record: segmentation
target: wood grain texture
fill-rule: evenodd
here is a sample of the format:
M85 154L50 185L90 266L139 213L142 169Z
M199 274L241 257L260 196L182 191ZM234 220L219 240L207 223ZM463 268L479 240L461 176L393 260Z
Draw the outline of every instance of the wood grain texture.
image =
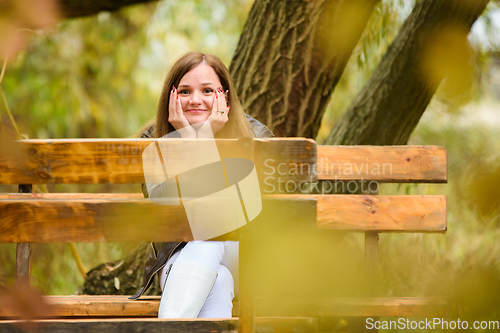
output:
M161 296L143 296L137 300L129 300L130 296L124 295L50 295L41 297L46 307L38 314L44 318L61 317L157 317ZM11 294L7 296L0 296L0 319L21 317L16 308L12 306L16 300L12 299L13 295ZM233 306L232 315L238 318L239 309L238 298L233 299Z
M39 184L50 183L63 184L132 183L144 183L142 152L154 140L146 139L60 139L56 140L28 140L15 142L18 147L23 153L26 158L16 159L6 156L0 156L0 184ZM312 139L294 138L287 139L256 139L253 146L254 154L254 161L259 171L265 160L271 165L284 163L286 171L291 163L301 165L316 164L316 144ZM247 152L241 150L243 146L235 139L219 139L215 141L222 157L233 157L248 156ZM182 152L189 151L189 146L204 140L170 139L161 139L161 144L171 146L173 151ZM296 175L287 171L287 179L301 180L310 179L311 175ZM313 175L313 181L317 178Z
M20 320L14 320L0 321L0 332L18 332L63 333L72 332L76 333L99 332L144 332L153 333L157 332L182 333L190 332L197 333L205 333L207 332L220 333L231 331L236 327L237 320L231 319L177 319L173 320L153 318L140 318L136 319L124 318L118 319L54 319L36 320L28 322Z
M308 299L288 297L271 299L264 298L257 298L257 316L264 314L271 316L341 316L377 317L379 316L402 317L443 317L447 308L447 302L446 298L413 298L381 297L359 298L340 298L336 299L318 298L312 298Z
M100 242L123 241L182 241L191 240L192 236L184 209L180 206L161 206L144 199L110 198L111 194L87 195L87 199L61 199L67 194L47 194L31 199L0 199L0 215L2 219L0 226L0 242L18 243L33 242ZM324 230L396 232L445 232L447 228L445 196L381 196L347 195L277 195L264 198L317 199L317 227ZM30 196L28 195L14 194L5 196ZM51 197L59 197L60 199L47 199ZM78 194L68 194L72 197Z
M44 318L61 317L157 317L160 300L160 296L143 296L137 300L129 300L130 296L122 295L49 295L42 298L46 305L46 309L43 313ZM16 318L20 316L13 307L8 305L12 304L11 295L7 296L0 296L0 318ZM234 317L238 317L238 298L233 301L233 309L232 313Z
M294 194L292 195L276 195L268 197L283 198L295 198L299 199L312 198L317 199L317 229L330 230L364 232L372 231L377 232L447 232L447 219L446 215L447 207L446 196L419 196L411 195L393 196L371 195L308 195Z
M143 199L144 195L141 193L35 193L31 194L23 193L0 193L0 200L33 200L31 199L40 200L51 200L55 199L59 200L92 199Z
M385 182L410 183L447 183L447 152L443 147L433 146L333 146L319 145L318 150L318 180L359 180Z
M446 203L446 196L416 196L412 195L398 196L375 196L329 195L318 197L318 228L323 229L353 231L406 232L445 232L447 228Z
M0 242L102 242L125 241L188 241L193 239L189 226L184 208L180 206L163 206L155 204L146 199L133 200L125 199L108 199L76 200L45 200L41 199L23 200L0 200L0 215L2 219L0 226Z
M150 333L161 332L181 333L192 332L196 333L199 332L224 333L237 332L239 322L238 318L224 319L169 319L147 318L91 319L42 319L30 321L29 323L21 320L8 320L0 321L0 332L17 332L31 329L41 333L48 332L52 333L65 332L79 332L83 333L92 332L146 332ZM300 317L292 318L266 317L256 318L256 333L283 333L287 332L306 333L316 333L318 329L317 319Z
M73 296L44 296L43 299L48 306L49 312L45 315L48 317L157 317L159 304L160 300L160 296L149 296L139 300L129 300L127 296L116 295L112 296L108 295L104 296L96 295L81 295ZM10 307L4 306L0 306L0 317L17 317L18 315ZM8 299L4 298L0 304L8 304Z
M321 315L328 316L422 316L442 316L448 304L446 298L376 297L342 298L305 298L287 297L278 299L256 298L256 325L263 321L262 316L298 316L313 317ZM80 295L76 296L44 296L44 299L50 307L51 311L47 313L47 317L156 317L160 300L160 296L147 296L142 299L133 301L128 299L128 296L101 296ZM0 318L13 318L17 316L10 307L0 306ZM0 297L0 305L7 304L5 297Z

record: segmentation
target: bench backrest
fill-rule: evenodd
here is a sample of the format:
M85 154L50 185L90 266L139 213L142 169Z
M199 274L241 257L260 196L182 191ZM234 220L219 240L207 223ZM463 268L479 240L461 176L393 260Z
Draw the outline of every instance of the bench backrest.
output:
M324 188L336 185L350 190L363 185L374 194L379 182L409 183L414 182L442 183L447 181L447 153L442 147L428 146L317 146L313 140L298 138L235 140L217 140L219 152L226 157L251 157L258 167L263 194L295 189L301 194L293 194L297 198L316 198L318 202L317 228L330 230L392 232L446 232L446 197L439 196L304 195L309 184L317 180L329 182ZM192 238L183 210L176 206L160 206L143 199L140 194L60 194L0 194L0 242L89 242L112 241L184 241ZM14 160L7 156L0 156L0 184L51 184L144 183L141 151L155 140L135 139L67 139L61 140L30 140L15 142L16 150L23 152L20 159ZM182 146L183 140L168 139L168 144ZM147 222L143 217L144 209L148 212ZM170 218L165 221L166 213Z

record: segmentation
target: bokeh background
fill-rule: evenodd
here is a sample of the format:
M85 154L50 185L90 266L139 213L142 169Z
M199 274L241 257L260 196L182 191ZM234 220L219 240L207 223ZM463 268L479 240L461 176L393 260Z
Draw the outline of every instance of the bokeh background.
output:
M102 12L93 16L41 23L51 26L45 29L17 29L15 35L19 46L3 64L5 69L1 82L4 98L0 104L0 127L15 138L14 121L23 138L122 138L134 136L155 115L157 103L167 71L180 55L193 50L216 54L229 66L253 0L184 1L162 1L127 7L115 12ZM443 194L448 196L448 230L446 234L380 234L379 295L388 296L453 295L459 285L475 286L468 289L472 298L477 298L486 310L476 315L500 318L498 306L500 295L500 7L499 2L493 0L468 35L470 75L458 92L454 81L445 78L407 143L415 145L440 145L448 150L448 184L434 185L409 184L381 186L381 194ZM316 140L321 144L369 78L414 5L414 1L384 0L379 3L353 53L329 104ZM47 294L73 294L83 281L68 244L34 244L32 284ZM75 244L87 270L101 263L125 256L136 244L104 244ZM15 244L0 244L0 288L14 284L15 264ZM48 186L49 192L141 192L137 186L103 186L78 187ZM361 254L363 246L362 235L350 234L338 237L359 247ZM9 16L0 13L0 28L7 26ZM0 192L18 192L14 186L0 186Z

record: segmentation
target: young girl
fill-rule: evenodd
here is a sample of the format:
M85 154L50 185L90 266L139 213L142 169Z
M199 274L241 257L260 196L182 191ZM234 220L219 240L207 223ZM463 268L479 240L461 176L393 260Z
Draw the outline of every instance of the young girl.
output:
M208 121L214 138L269 137L274 135L262 124L245 114L239 101L227 68L216 56L191 51L176 61L166 78L161 95L157 112L156 124L147 129L141 137L147 138L173 136L188 138L201 137L198 127ZM151 283L155 274L159 273L162 294L158 316L160 318L229 318L232 313L232 302L238 279L238 242L232 241L219 242L213 241L192 241L185 243L166 243L152 244L152 251L147 261L144 285L131 299L136 299L142 295ZM143 191L148 198L161 197L161 185L144 187Z

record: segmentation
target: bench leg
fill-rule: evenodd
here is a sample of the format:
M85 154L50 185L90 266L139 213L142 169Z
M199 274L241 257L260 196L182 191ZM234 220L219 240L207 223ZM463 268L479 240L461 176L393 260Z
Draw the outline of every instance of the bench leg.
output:
M26 289L30 287L31 269L31 243L18 243L16 251L16 287L19 289Z
M377 297L378 293L378 247L379 233L375 232L365 232L365 264L367 283L368 290L369 296ZM364 332L378 332L378 330L368 330L365 325L365 323L363 323ZM374 320L378 320L378 318L373 318ZM364 317L363 320L367 320Z
M31 251L31 243L18 243L16 251L16 287L20 289L25 289L30 287L31 273L31 264L32 260ZM19 185L18 189L18 193L32 193L32 185Z
M253 275L254 271L254 223L250 223L240 229L239 246L239 275L240 279L239 290L239 317L238 332L243 333L255 333L255 304L254 281Z
M365 232L365 265L366 273L368 288L370 296L377 296L378 280L377 282L378 260L378 244L379 234L376 232Z

